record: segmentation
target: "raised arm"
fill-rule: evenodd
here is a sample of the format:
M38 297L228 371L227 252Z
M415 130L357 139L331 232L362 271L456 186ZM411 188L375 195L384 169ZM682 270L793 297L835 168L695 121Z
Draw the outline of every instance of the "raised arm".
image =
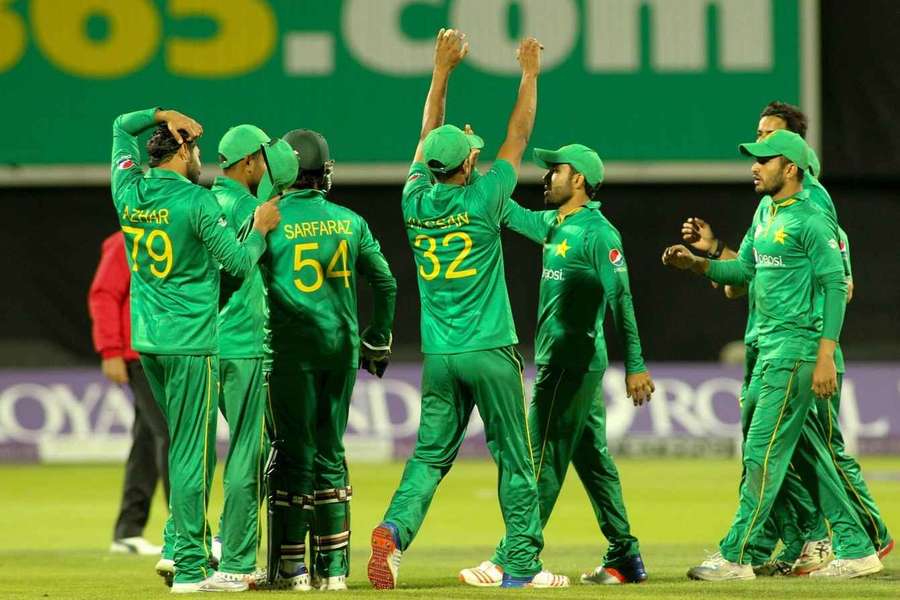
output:
M535 38L527 38L521 43L517 52L517 57L522 69L522 76L520 82L517 99L509 120L505 139L497 154L497 158L509 162L517 173L519 169L523 155L534 127L536 113L537 91L537 81L540 68L540 54L542 47Z
M160 123L166 123L173 136L180 143L184 140L180 130L186 133L189 140L199 137L203 132L202 126L193 119L176 111L163 110L151 108L120 115L113 123L113 140L111 162L111 186L114 203L120 189L129 182L143 175L140 165L140 149L136 137L146 130Z
M455 67L459 64L468 52L468 44L463 33L453 29L441 29L436 38L432 79L425 103L419 141L417 145L414 157L414 163L423 162L423 141L430 131L444 124L446 97L450 75Z

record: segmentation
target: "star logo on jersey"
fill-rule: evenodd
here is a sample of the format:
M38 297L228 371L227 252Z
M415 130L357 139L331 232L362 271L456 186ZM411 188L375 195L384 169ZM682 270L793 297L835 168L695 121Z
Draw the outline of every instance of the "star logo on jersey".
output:
M127 156L120 160L118 164L119 169L123 170L131 168L135 164L131 157Z
M557 244L555 255L565 257L567 252L570 248L567 243L567 239L565 239L559 244Z
M775 231L773 238L775 242L784 245L787 234L784 229L784 225Z
M625 263L624 256L620 250L616 249L610 249L608 256L609 260L613 266L618 267L622 267Z

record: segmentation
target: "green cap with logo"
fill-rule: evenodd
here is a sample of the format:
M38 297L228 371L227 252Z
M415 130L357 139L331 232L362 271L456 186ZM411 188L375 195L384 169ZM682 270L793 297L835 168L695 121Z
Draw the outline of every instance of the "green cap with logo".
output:
M424 160L431 171L437 173L446 173L452 171L461 165L469 155L472 149L478 149L483 148L484 142L482 138L474 134L468 134L456 126L447 124L433 130L426 136L423 146Z
M533 152L533 159L540 166L547 169L556 164L568 164L584 176L589 185L595 186L602 182L604 177L604 166L597 152L581 144L569 144L554 150L535 148Z
M769 158L777 156L783 156L804 171L810 167L811 163L810 159L812 152L804 139L797 134L787 130L776 130L761 141L741 144L739 148L743 155L758 158ZM814 163L818 164L817 157Z
M258 127L248 124L243 124L231 128L225 133L218 145L219 165L224 169L259 150L262 145L270 142L269 136Z
M264 146L264 150L268 169L259 184L257 191L257 199L266 200L280 193L294 183L298 175L299 163L297 153L291 145L283 139L277 139Z

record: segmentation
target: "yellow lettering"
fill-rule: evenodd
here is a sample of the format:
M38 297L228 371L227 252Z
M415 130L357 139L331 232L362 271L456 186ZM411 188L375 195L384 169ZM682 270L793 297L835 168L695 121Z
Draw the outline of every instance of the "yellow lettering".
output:
M312 228L309 222L303 222L301 225L304 237L313 235L312 232Z
M25 28L20 16L11 10L4 10L0 15L0 39L4 40L0 48L0 72L4 72L15 66L21 58L26 48L26 37ZM10 4L12 0L0 0L0 6Z
M219 0L168 0L169 14L176 19L196 17L205 17L216 24L216 33L209 38L176 37L167 42L166 59L170 71L175 75L193 77L223 78L240 76L257 69L272 55L278 33L277 23L269 2L262 0L232 0L226 3ZM133 2L121 4L130 6Z
M101 78L113 78L130 74L148 63L158 47L161 29L158 11L151 0L135 0L128 2L117 0L88 0L60 2L56 0L33 0L29 3L31 24L36 43L47 58L67 74L85 77ZM85 22L92 16L102 16L106 21L109 34L100 40L93 39L86 34Z
M163 224L169 224L169 210L167 209L162 209L159 211L159 215L160 223Z

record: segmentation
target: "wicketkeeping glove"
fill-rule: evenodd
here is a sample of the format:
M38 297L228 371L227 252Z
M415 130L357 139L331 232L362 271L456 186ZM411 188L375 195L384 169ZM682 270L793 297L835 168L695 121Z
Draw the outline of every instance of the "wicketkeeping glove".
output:
M387 345L373 345L365 340L365 331L361 337L360 358L359 368L368 371L369 373L381 378L386 370L390 361L392 337L390 335Z

